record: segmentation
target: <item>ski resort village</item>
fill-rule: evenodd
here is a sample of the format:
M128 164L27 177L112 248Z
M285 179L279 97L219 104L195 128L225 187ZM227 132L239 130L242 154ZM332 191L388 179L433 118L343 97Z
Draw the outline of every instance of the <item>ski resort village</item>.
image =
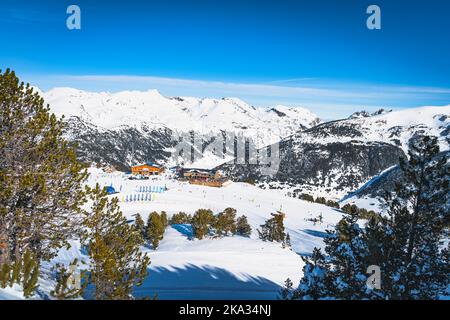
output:
M131 318L136 313L171 319L270 319L286 312L299 316L309 304L313 315L332 319L339 315L361 317L374 310L385 317L384 300L450 300L450 56L449 1L435 0L398 1L322 0L219 0L35 1L0 0L0 315L6 319L5 304L11 304L13 316L32 306L44 305L44 311L32 314L63 317L71 312L80 317L93 314L83 306L95 305L119 318ZM329 300L373 300L359 313L349 304ZM428 316L437 309L416 304ZM304 300L323 300L314 305Z
M411 214L400 209L414 198L412 194L399 193L399 186L433 188L432 202L421 200L430 214L417 228L420 246L425 245L425 235L434 232L437 240L428 248L437 254L433 259L436 270L448 266L440 253L448 244L448 187L450 107L426 107L396 111L360 112L340 120L325 122L304 108L281 106L255 108L236 98L202 99L187 97L165 97L154 90L143 92L96 93L61 87L44 93L37 88L21 91L32 99L40 119L47 119L61 143L42 133L43 140L30 140L28 145L19 128L0 142L18 155L42 148L59 151L54 156L41 158L39 165L26 158L18 168L3 152L2 173L2 196L9 211L0 221L8 226L0 235L0 299L117 299L140 298L175 299L318 299L322 298L363 299L401 298L406 293L400 288L403 278L385 274L376 279L376 268L402 268L405 257L384 257L370 241L389 248L393 243L389 236L392 232L406 239L405 228L389 219L396 215L409 225ZM446 297L446 282L439 270L427 297ZM18 191L35 192L37 199L60 199L51 203L44 201L16 207L22 201L28 201ZM424 160L430 175L408 180ZM2 87L15 85L15 75L9 71L1 75ZM29 168L36 168L40 179L14 178ZM14 221L35 226L16 235ZM15 252L23 252L23 259L14 263ZM62 123L42 115L53 112ZM11 240L12 233L24 240L23 244ZM178 146L183 136L185 146L183 155ZM37 208L42 216L38 220L31 207ZM2 105L7 105L9 98L1 95ZM416 278L409 285L425 285ZM50 110L42 109L43 100L50 105ZM404 250L407 242L391 250ZM390 286L384 290L379 281ZM333 285L327 288L322 281Z

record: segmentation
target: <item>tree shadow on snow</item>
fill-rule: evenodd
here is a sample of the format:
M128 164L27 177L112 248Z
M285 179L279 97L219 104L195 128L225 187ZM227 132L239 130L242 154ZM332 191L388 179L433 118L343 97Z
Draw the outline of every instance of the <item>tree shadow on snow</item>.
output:
M189 224L174 224L173 223L172 228L176 230L183 235L189 238L190 240L193 236L193 230L191 225Z
M279 285L265 278L246 275L241 279L237 277L232 273L224 269L210 266L198 266L189 264L182 267L162 267L150 268L149 275L144 282L142 286L135 288L134 293L135 297L153 297L156 293L159 299L166 299L175 300L179 299L190 300L236 299L240 300L249 299L253 299L270 300L277 299L277 294L280 289Z
M303 229L305 230L300 230L303 231L305 233L310 235L313 236L321 238L325 238L329 237L329 234L326 232L320 231L309 229Z

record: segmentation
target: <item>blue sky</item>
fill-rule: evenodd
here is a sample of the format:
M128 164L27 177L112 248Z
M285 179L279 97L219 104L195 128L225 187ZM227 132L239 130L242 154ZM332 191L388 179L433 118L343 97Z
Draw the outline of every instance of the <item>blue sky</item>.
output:
M448 20L450 2L443 0L413 1L349 0L279 1L257 0L164 0L154 1L130 0L124 1L42 0L38 1L2 0L0 4L0 68L11 67L25 80L45 90L58 86L71 86L86 90L105 91L158 89L163 95L224 96L236 96L255 105L287 104L306 106L325 118L343 117L356 110L383 107L400 108L427 105L450 105L450 24ZM380 5L382 17L382 29L370 31L366 27L366 8L371 4ZM81 9L81 30L70 31L66 27L66 7L76 3Z

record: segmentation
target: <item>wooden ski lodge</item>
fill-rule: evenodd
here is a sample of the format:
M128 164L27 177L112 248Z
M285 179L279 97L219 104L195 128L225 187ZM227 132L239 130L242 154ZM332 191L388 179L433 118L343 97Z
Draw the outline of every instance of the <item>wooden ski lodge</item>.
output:
M219 170L196 169L190 168L183 168L179 170L179 175L180 179L187 181L192 184L203 185L213 187L221 187L229 181L227 177L223 176Z
M147 163L141 165L133 166L131 168L131 173L134 175L149 176L154 175L158 175L164 171L162 167L155 163L151 162L147 162Z

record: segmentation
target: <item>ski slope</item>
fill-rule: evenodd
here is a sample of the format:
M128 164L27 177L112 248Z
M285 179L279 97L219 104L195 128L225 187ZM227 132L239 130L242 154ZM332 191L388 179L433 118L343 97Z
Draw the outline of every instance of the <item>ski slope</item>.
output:
M98 183L102 186L112 186L121 192L110 197L118 196L123 214L132 222L137 212L146 220L151 211L166 211L170 216L181 211L192 215L199 208L210 209L216 214L228 207L236 208L238 216L245 214L252 228L251 238L237 236L218 239L191 240L192 231L190 225L176 225L168 227L158 249L143 248L149 255L152 261L148 277L142 286L136 289L136 296L144 296L157 294L159 299L276 299L279 288L288 277L296 283L300 279L303 262L300 255L309 255L315 246L322 247L325 230L331 227L341 219L341 212L328 207L284 196L281 191L271 190L263 190L246 183L232 183L222 188L210 188L177 181L168 175L156 177L150 180L127 180L125 175L121 173L107 174L93 168L88 184ZM291 236L292 250L284 248L280 244L260 241L256 229L278 210L286 213L285 224L286 230ZM167 192L157 193L151 201L123 202L124 197L139 193L140 188L150 186L167 186ZM307 219L318 217L321 213L324 222L316 224Z
M151 211L166 211L169 216L182 211L191 215L200 208L210 209L216 214L228 207L237 209L237 216L246 215L253 230L250 238L238 236L219 238L193 239L191 225L178 225L168 226L157 250L143 245L142 250L148 254L151 260L148 276L141 287L135 288L134 296L139 297L152 297L156 294L161 299L276 299L285 279L290 278L296 286L300 278L303 264L301 256L310 254L315 246L322 247L326 229L330 228L340 220L342 213L329 207L284 196L282 191L261 189L246 183L232 183L222 188L213 188L194 185L176 180L169 174L152 178L148 180L127 180L128 176L122 173L105 173L99 169L91 168L88 184L94 186L97 182L102 186L113 186L119 193L108 197L118 197L120 207L129 222L133 223L137 212L146 220ZM42 265L39 292L31 299L47 299L55 283L50 277L52 265L56 263L68 265L76 258L80 261L89 261L82 251L78 241L71 241L71 249L62 249L53 261ZM264 242L258 238L257 230L276 210L286 213L285 227L291 238L292 249L284 248L278 243ZM143 187L154 190L166 187L167 191L160 193L153 193L152 200L127 202L122 200L135 194L141 194ZM20 287L0 289L0 299L24 299ZM308 219L315 218L322 214L323 223L314 223Z

